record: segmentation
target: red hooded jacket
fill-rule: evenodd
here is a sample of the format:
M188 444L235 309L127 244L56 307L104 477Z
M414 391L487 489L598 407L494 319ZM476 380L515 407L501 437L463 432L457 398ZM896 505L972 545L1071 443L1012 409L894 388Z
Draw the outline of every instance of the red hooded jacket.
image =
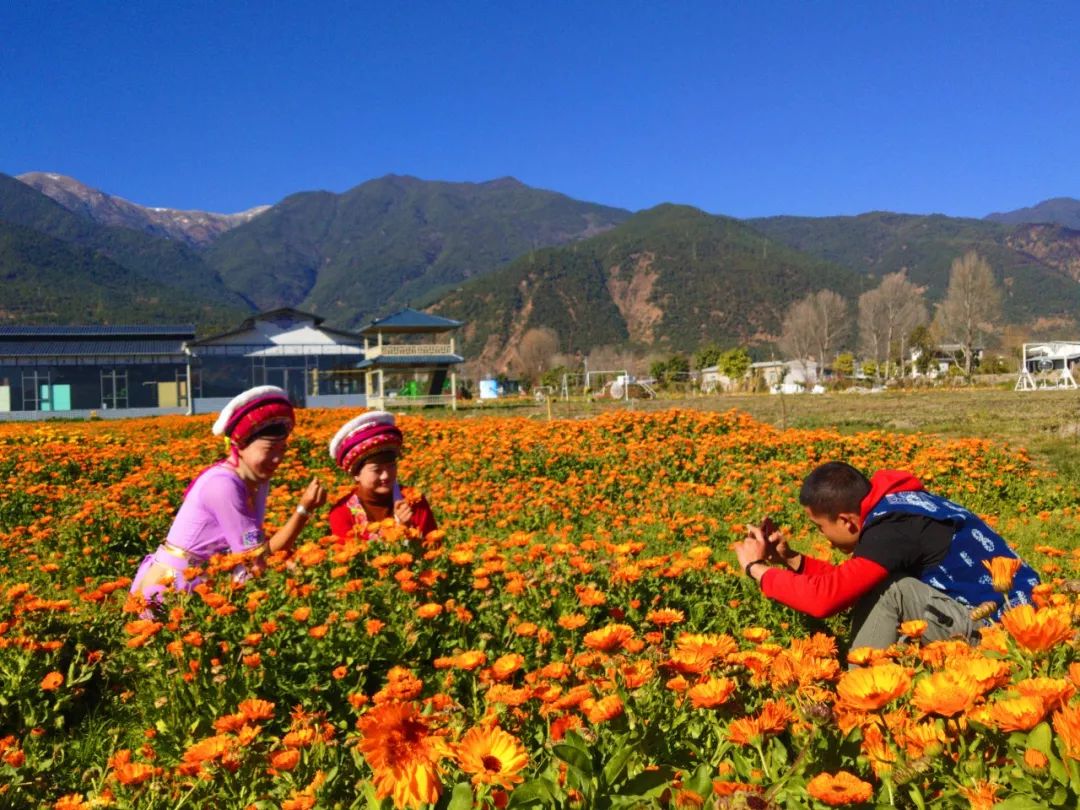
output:
M770 568L762 577L760 582L763 593L768 597L799 611L818 618L830 616L846 609L888 577L890 571L873 561L865 558L854 556L837 565L803 555L802 567L798 573L781 568ZM908 472L881 469L870 478L871 489L860 505L860 525L864 524L867 516L884 496L894 492L923 490L922 483Z

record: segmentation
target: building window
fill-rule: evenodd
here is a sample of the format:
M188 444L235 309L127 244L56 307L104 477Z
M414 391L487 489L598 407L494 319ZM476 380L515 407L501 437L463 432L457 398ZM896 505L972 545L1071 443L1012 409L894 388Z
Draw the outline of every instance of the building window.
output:
M34 370L22 373L22 380L23 410L30 410L34 411L41 410L42 400L48 401L51 381L49 372L41 372Z
M126 370L101 370L101 405L103 409L116 409L128 407L128 379Z

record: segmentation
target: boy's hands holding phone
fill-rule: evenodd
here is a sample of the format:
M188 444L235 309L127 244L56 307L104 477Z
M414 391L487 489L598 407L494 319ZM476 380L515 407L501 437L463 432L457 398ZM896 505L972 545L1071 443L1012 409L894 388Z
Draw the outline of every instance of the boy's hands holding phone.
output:
M778 563L795 570L801 568L800 554L789 548L786 537L779 531L771 519L766 517L760 526L747 525L747 537L732 546L740 566L756 579L766 569L754 563Z
M791 567L794 560L799 557L799 553L789 547L786 536L779 530L770 517L766 517L759 528L765 542L766 556L769 562L778 563Z

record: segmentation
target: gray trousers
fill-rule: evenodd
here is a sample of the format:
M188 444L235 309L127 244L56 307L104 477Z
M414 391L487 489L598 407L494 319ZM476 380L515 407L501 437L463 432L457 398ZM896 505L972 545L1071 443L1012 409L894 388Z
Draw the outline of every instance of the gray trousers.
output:
M978 640L977 626L970 619L970 608L936 589L912 577L890 577L859 600L852 609L852 632L851 649L862 647L883 649L898 641L901 622L924 619L929 625L922 637L928 642L958 637L971 641Z

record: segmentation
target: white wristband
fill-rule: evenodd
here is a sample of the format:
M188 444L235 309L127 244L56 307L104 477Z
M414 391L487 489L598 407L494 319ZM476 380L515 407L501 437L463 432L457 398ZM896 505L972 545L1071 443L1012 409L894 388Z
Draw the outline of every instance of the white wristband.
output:
M296 507L295 512L301 516L308 517L311 513L301 504Z

